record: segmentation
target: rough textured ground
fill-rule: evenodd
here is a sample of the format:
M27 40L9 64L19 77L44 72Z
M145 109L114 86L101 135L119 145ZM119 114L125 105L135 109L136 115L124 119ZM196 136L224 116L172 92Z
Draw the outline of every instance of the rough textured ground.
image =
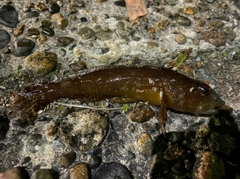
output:
M0 21L0 29L7 31L11 38L9 43L5 44L1 38L0 51L0 135L0 173L15 167L23 167L30 175L42 168L55 170L57 174L49 172L43 176L54 175L63 179L77 177L70 174L70 170L76 173L80 171L75 164L83 163L90 168L80 170L89 171L93 178L110 178L115 172L123 178L146 178L152 176L152 178L202 178L197 174L200 169L198 163L202 156L210 156L219 161L217 166L209 167L210 174L204 177L228 178L239 177L239 148L238 127L240 123L240 32L239 28L240 10L240 1L200 0L152 0L146 1L149 14L134 23L129 21L125 7L118 6L116 2L112 0L103 1L77 0L41 1L46 10L42 11L37 2L28 0L22 1L15 0L9 1L0 1L0 8L7 4L13 6L18 13L18 22L16 27L10 27ZM215 118L194 116L169 112L166 127L168 134L168 139L162 138L161 132L156 116L145 123L134 123L129 120L129 112L123 113L118 110L110 111L93 111L54 105L48 110L40 114L34 126L19 128L12 125L13 119L10 114L15 113L9 106L10 94L18 88L47 81L57 81L75 74L80 70L85 68L89 69L97 66L126 65L145 65L169 67L171 63L175 61L181 52L193 48L188 58L180 67L180 72L194 78L208 82L233 110L230 114L219 115ZM44 67L45 70L39 72L40 65L34 62L38 57L33 57L33 65L31 60L27 61L24 57L36 52L55 53L57 62ZM25 51L19 46L14 46L14 42L22 42L21 38L26 38L34 42L35 46L32 50ZM83 105L121 108L123 106L107 101ZM55 2L59 5L62 16L52 17L57 13L50 14L49 6ZM68 37L74 39L67 46L59 44L60 37ZM26 25L21 35L14 36L15 30L21 25ZM42 24L42 20L49 20L53 23L49 27ZM123 172L122 164L131 172L130 176ZM58 102L73 103L79 102L63 99ZM34 28L40 33L32 35L30 28ZM137 104L130 104L131 111ZM9 119L11 128L7 126ZM83 121L80 126L78 120ZM34 11L38 12L35 18ZM162 155L165 161L160 160ZM90 128L96 124L95 129ZM24 56L19 56L20 51ZM153 107L157 113L157 108ZM109 166L104 165L109 162Z

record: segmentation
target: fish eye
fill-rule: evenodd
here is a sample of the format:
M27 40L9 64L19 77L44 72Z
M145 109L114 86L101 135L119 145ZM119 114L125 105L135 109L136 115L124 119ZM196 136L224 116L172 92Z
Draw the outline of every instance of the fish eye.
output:
M204 96L208 95L208 94L210 91L208 87L199 86L198 88L200 91L202 96Z

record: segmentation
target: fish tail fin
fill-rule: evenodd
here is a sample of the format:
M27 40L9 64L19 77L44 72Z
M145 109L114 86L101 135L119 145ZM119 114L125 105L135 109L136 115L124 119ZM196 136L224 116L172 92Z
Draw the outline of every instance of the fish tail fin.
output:
M11 98L11 104L16 122L21 126L30 125L28 124L33 124L33 123L36 118L38 114L38 111L44 109L50 102L46 96L47 95L46 92L27 92L26 89L28 88L26 88L22 91L18 92L14 92Z

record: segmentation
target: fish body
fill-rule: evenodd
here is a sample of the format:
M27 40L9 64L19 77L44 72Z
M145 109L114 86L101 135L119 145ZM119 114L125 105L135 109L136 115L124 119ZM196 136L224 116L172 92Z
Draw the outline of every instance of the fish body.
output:
M220 107L224 105L224 103L215 91L208 85L200 81L190 78L186 76L165 68L158 68L146 66L142 67L133 67L117 66L113 67L94 70L87 73L83 73L74 78L65 79L56 83L46 83L38 84L24 88L16 92L14 98L13 105L19 113L20 118L19 119L20 123L31 123L36 117L38 111L42 109L55 100L63 98L77 99L87 101L93 101L114 98L120 99L120 102L137 101L143 101L155 106L160 106L159 118L164 134L165 132L165 127L164 127L167 109L190 114L199 115L203 114L210 115L216 113Z

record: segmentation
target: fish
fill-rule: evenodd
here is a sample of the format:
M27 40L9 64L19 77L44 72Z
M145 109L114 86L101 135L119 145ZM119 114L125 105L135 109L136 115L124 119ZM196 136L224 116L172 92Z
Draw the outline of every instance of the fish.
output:
M170 69L150 66L134 67L118 66L90 70L86 72L82 72L74 77L64 79L58 82L45 82L26 87L14 92L12 102L12 106L15 110L14 111L17 115L19 124L33 124L37 116L39 110L41 110L51 103L61 98L77 99L89 102L92 101L98 101L108 99L117 99L117 103L136 102L140 101L145 102L151 105L160 107L158 117L163 134L166 135L165 123L168 110L195 115L216 115L218 112L225 103L215 91L207 84L203 82L186 76Z

